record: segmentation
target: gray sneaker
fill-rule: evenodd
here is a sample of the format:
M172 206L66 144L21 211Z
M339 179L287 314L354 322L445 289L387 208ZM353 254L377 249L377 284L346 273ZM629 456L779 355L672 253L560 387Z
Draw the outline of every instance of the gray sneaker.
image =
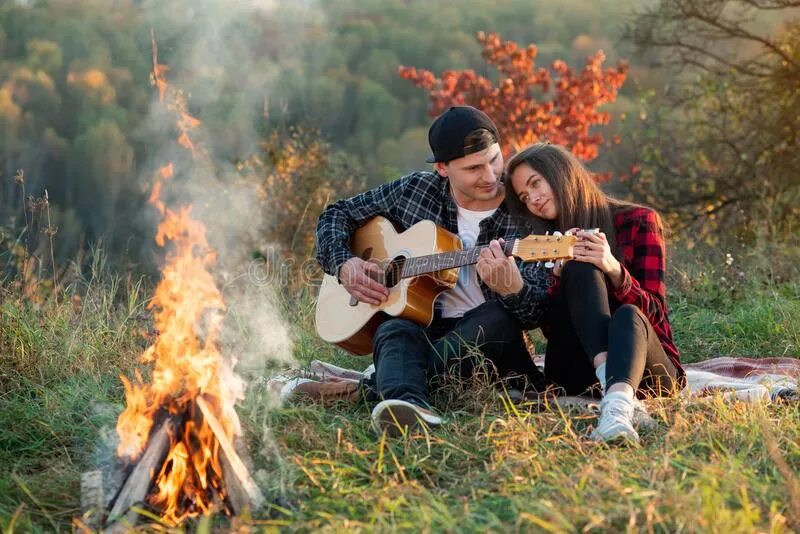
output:
M606 395L603 399L600 406L601 412L597 426L591 433L591 439L598 441L621 441L639 442L639 436L632 424L635 407L635 401L624 396L612 393Z
M371 413L372 427L379 436L384 432L391 437L405 435L421 425L433 428L442 426L442 419L432 411L403 400L393 399L388 399L377 404Z

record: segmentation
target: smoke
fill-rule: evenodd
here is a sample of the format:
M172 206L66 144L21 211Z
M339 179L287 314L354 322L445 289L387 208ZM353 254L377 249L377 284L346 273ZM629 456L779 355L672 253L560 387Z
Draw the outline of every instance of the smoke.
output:
M259 195L268 194L257 178L242 172L242 162L257 154L260 142L268 130L269 108L281 103L270 102L270 96L280 84L282 74L303 64L304 36L326 24L314 2L277 2L273 0L181 0L169 2L156 0L142 3L145 17L150 21L158 47L158 62L170 66L166 76L169 85L181 91L191 115L201 120L201 125L189 132L196 149L195 155L176 143L175 114L154 97L147 123L147 134L152 156L143 174L143 183L152 183L152 170L168 162L175 162L176 177L166 184L164 196L167 206L192 204L192 216L206 224L208 240L218 254L214 275L221 284L227 307L227 314L221 340L223 353L238 361L237 371L247 377L262 376L268 367L292 364L292 336L282 317L275 281L254 278L252 266L254 252L267 250L271 244L263 240L264 228L281 213L266 213ZM147 207L148 216L156 217L155 210Z

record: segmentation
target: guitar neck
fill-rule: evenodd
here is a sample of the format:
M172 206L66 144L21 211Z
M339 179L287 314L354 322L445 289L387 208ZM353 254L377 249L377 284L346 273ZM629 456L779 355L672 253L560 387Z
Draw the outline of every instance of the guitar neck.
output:
M401 278L408 278L422 275L453 268L476 264L480 256L480 252L489 246L479 246L465 249L422 256L406 258L402 267ZM507 257L511 255L517 240L513 239L505 242L502 248Z

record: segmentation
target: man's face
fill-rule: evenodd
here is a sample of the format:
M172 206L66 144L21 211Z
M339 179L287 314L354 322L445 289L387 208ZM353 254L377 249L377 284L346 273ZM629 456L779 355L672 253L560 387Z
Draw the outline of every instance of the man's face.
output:
M436 168L440 175L448 177L457 203L462 206L469 209L471 204L487 201L497 198L501 193L501 177L504 163L502 153L498 143L494 143L484 150L451 161L445 164L437 163Z

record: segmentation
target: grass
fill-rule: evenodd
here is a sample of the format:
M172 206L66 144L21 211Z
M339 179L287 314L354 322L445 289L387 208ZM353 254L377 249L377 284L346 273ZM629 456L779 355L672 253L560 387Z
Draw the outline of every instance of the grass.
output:
M641 447L594 446L584 438L594 418L562 412L527 413L472 384L455 384L438 396L437 405L451 421L442 430L393 441L378 440L370 429L367 405L295 403L276 408L262 381L252 380L240 413L259 485L277 506L240 524L297 530L520 531L562 532L623 530L644 531L786 532L800 529L800 405L757 406L724 402L718 398L661 400L650 406L659 426L642 433ZM71 530L70 520L79 514L79 473L98 465L98 437L112 428L124 399L119 374L131 374L150 328L142 286L101 275L67 290L62 303L31 304L4 292L0 312L0 527L5 532ZM722 354L757 356L800 354L800 295L797 272L778 277L763 264L750 262L744 279L722 257L702 262L696 252L689 253L691 270L672 268L669 281L673 326L687 362ZM351 357L320 342L313 334L313 301L305 297L286 305L285 315L295 332L294 356L301 365L315 358L363 369L371 360ZM81 302L68 299L73 294L81 294Z

